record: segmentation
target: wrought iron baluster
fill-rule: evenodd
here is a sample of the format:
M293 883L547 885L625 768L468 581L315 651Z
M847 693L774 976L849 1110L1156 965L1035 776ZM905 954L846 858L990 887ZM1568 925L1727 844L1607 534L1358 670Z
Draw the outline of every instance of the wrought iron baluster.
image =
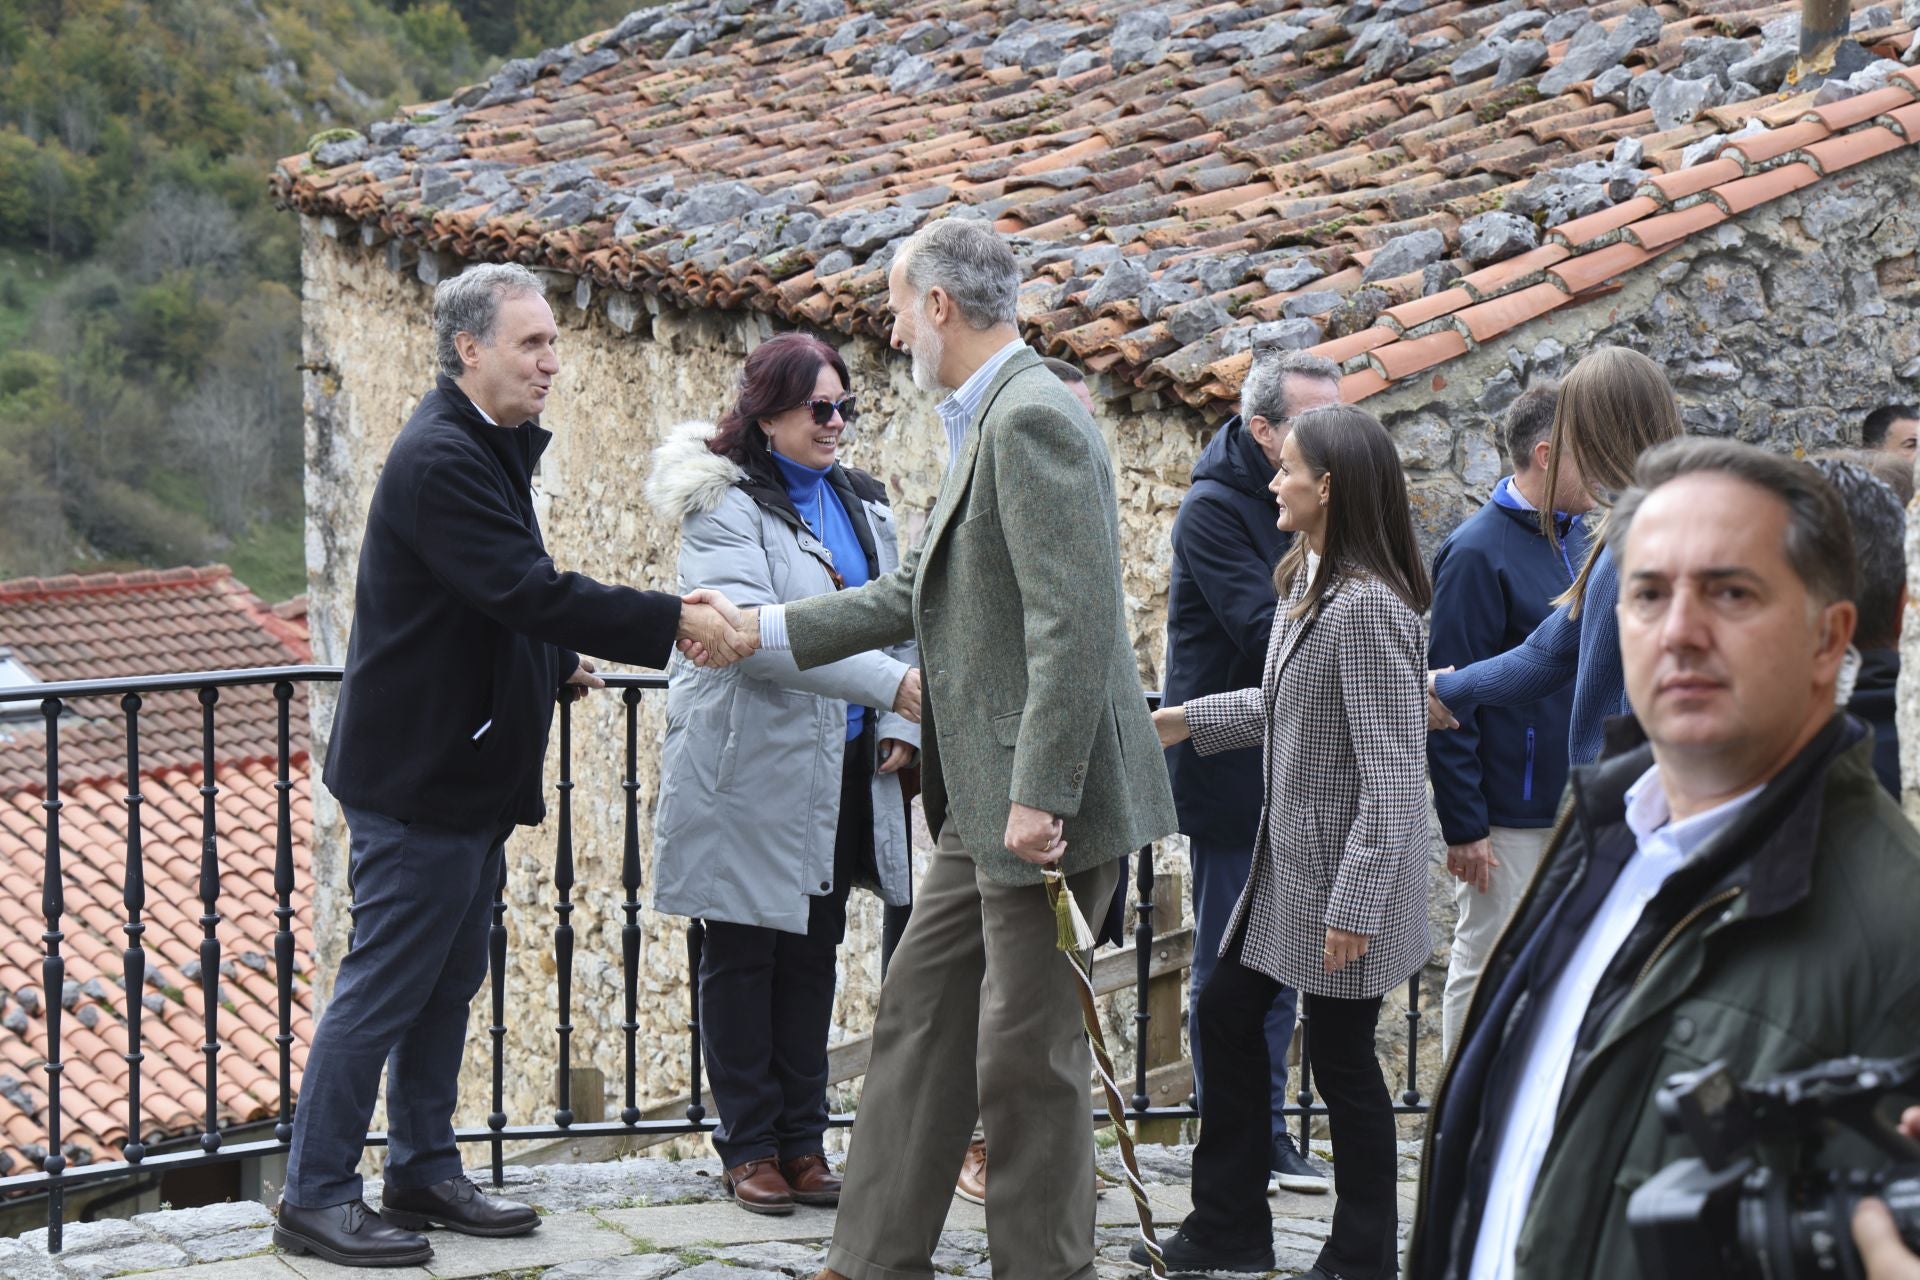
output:
M221 918L217 909L220 890L217 825L217 801L219 790L215 780L215 708L220 694L217 687L205 687L198 694L202 706L203 778L199 790L203 800L202 829L202 854L199 889L203 910L200 920L204 934L199 946L205 1039L205 1126L199 1142L202 1150L210 1154L218 1150L222 1141L218 1111L218 1028L221 945L216 934Z
M291 824L290 727L293 687L290 681L279 681L272 687L277 704L276 855L274 880L277 903L274 914L277 924L274 940L279 1025L275 1041L278 1047L279 1083L279 1112L275 1130L277 1140L286 1144L292 1137L291 1032L295 951L291 922L294 913L290 899L295 885Z
M1299 1010L1298 1021L1301 1050L1300 1054L1299 1089L1295 1098L1301 1110L1300 1152L1304 1156L1308 1154L1309 1148L1311 1117L1309 1113L1312 1105L1311 1066L1309 1054L1310 1018L1306 1011L1308 998L1303 992L1298 995Z
M1150 1105L1146 1043L1151 1016L1149 1009L1149 988L1154 929L1154 875L1152 845L1140 851L1136 883L1137 892L1135 942L1136 953L1135 1084L1131 1105L1136 1112L1145 1112Z
M634 1125L641 1115L637 1106L637 980L641 931L639 923L641 877L639 843L637 757L637 712L641 690L630 686L622 692L625 711L625 775L623 780L625 829L622 876L625 898L622 909L626 918L621 930L624 990L624 1019L622 1025L625 1050L624 1106L621 1115L623 1124Z
M697 1125L704 1119L705 1109L701 1101L702 1087L702 1057L700 1013L700 969L705 939L705 924L697 917L690 921L687 931L687 945L689 972L690 1030L690 1101L686 1111L687 1120Z
M490 1141L493 1186L498 1187L504 1185L504 1145L500 1134L506 1126L504 1107L504 1068L506 940L504 893L507 881L506 861L503 856L499 880L495 892L489 931L489 966L491 978L492 1021L489 1030L492 1047L492 1109L488 1118L488 1127L495 1135Z
M1408 1024L1407 1037L1407 1087L1401 1095L1403 1103L1410 1106L1417 1106L1422 1098L1417 1083L1417 1055L1419 1026L1422 1016L1420 1008L1420 975L1417 971L1408 981L1408 1010L1405 1016Z
M45 698L40 705L45 720L47 781L43 809L46 813L42 913L45 918L42 1005L46 1015L48 1047L45 1068L48 1080L47 1112L48 1142L42 1168L48 1175L48 1251L55 1254L63 1248L64 1185L60 1176L67 1165L61 1138L61 1082L64 1069L60 1044L64 964L60 948L64 937L59 924L65 908L61 848L60 813L63 806L59 781L58 733L63 704L59 698Z
M129 1164L138 1164L147 1153L142 1137L140 1094L141 1086L143 994L146 956L142 941L146 926L142 919L145 897L141 818L143 800L140 784L138 717L144 700L137 694L129 693L120 700L126 716L127 772L125 862L123 900L127 915L123 970L127 1023L128 1051L122 1056L128 1065L128 1135L123 1154Z
M553 934L558 985L558 1023L559 1051L557 1075L557 1106L553 1122L562 1129L571 1126L574 1116L571 1104L571 1036L573 1028L570 1017L574 932L570 922L574 873L571 825L571 703L563 696L559 709L560 730L559 799L556 858L554 877L557 923Z

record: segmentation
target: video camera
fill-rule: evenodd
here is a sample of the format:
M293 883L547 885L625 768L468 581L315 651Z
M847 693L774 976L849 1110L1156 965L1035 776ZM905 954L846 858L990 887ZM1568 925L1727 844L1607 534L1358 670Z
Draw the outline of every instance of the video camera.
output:
M1671 1077L1655 1099L1668 1132L1686 1136L1700 1155L1670 1164L1632 1194L1627 1217L1644 1275L1650 1280L1700 1280L1818 1276L1858 1280L1865 1275L1851 1235L1851 1216L1860 1199L1874 1195L1887 1203L1908 1247L1920 1254L1920 1146L1903 1137L1881 1110L1920 1084L1920 1054L1898 1059L1844 1058L1757 1082L1737 1083L1723 1061ZM1830 1172L1811 1167L1825 1139L1844 1130L1863 1136L1895 1162L1880 1171Z

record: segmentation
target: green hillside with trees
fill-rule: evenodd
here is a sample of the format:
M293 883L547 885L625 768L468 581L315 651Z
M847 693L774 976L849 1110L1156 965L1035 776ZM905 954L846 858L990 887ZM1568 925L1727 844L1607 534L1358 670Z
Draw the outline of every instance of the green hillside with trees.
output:
M495 63L612 25L642 0L0 0L0 578L224 561L267 599L304 591L298 245L296 220L271 208L264 183L269 166L327 127L356 126L484 77Z

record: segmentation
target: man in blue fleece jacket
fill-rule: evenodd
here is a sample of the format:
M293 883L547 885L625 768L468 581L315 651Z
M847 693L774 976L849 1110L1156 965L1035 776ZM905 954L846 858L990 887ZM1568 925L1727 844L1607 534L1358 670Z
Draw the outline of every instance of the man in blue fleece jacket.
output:
M1570 686L1536 702L1511 707L1485 706L1460 715L1460 729L1429 734L1429 768L1459 909L1443 1002L1443 1044L1450 1049L1488 954L1531 879L1547 840L1568 771L1567 737L1573 693ZM1489 501L1449 537L1434 559L1430 667L1461 667L1508 650L1526 639L1572 582L1587 549L1579 514L1592 503L1568 459L1561 462L1561 491L1554 502L1557 539L1547 539L1540 521L1558 387L1549 383L1528 389L1510 406L1501 434L1515 473L1501 480Z

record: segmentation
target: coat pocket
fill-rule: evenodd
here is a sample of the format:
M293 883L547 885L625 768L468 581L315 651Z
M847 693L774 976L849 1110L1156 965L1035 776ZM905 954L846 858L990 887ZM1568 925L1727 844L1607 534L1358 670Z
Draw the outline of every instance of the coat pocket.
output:
M1023 717L1023 710L994 716L990 721L990 730L994 739L999 745L1011 749L1017 748L1021 724Z

